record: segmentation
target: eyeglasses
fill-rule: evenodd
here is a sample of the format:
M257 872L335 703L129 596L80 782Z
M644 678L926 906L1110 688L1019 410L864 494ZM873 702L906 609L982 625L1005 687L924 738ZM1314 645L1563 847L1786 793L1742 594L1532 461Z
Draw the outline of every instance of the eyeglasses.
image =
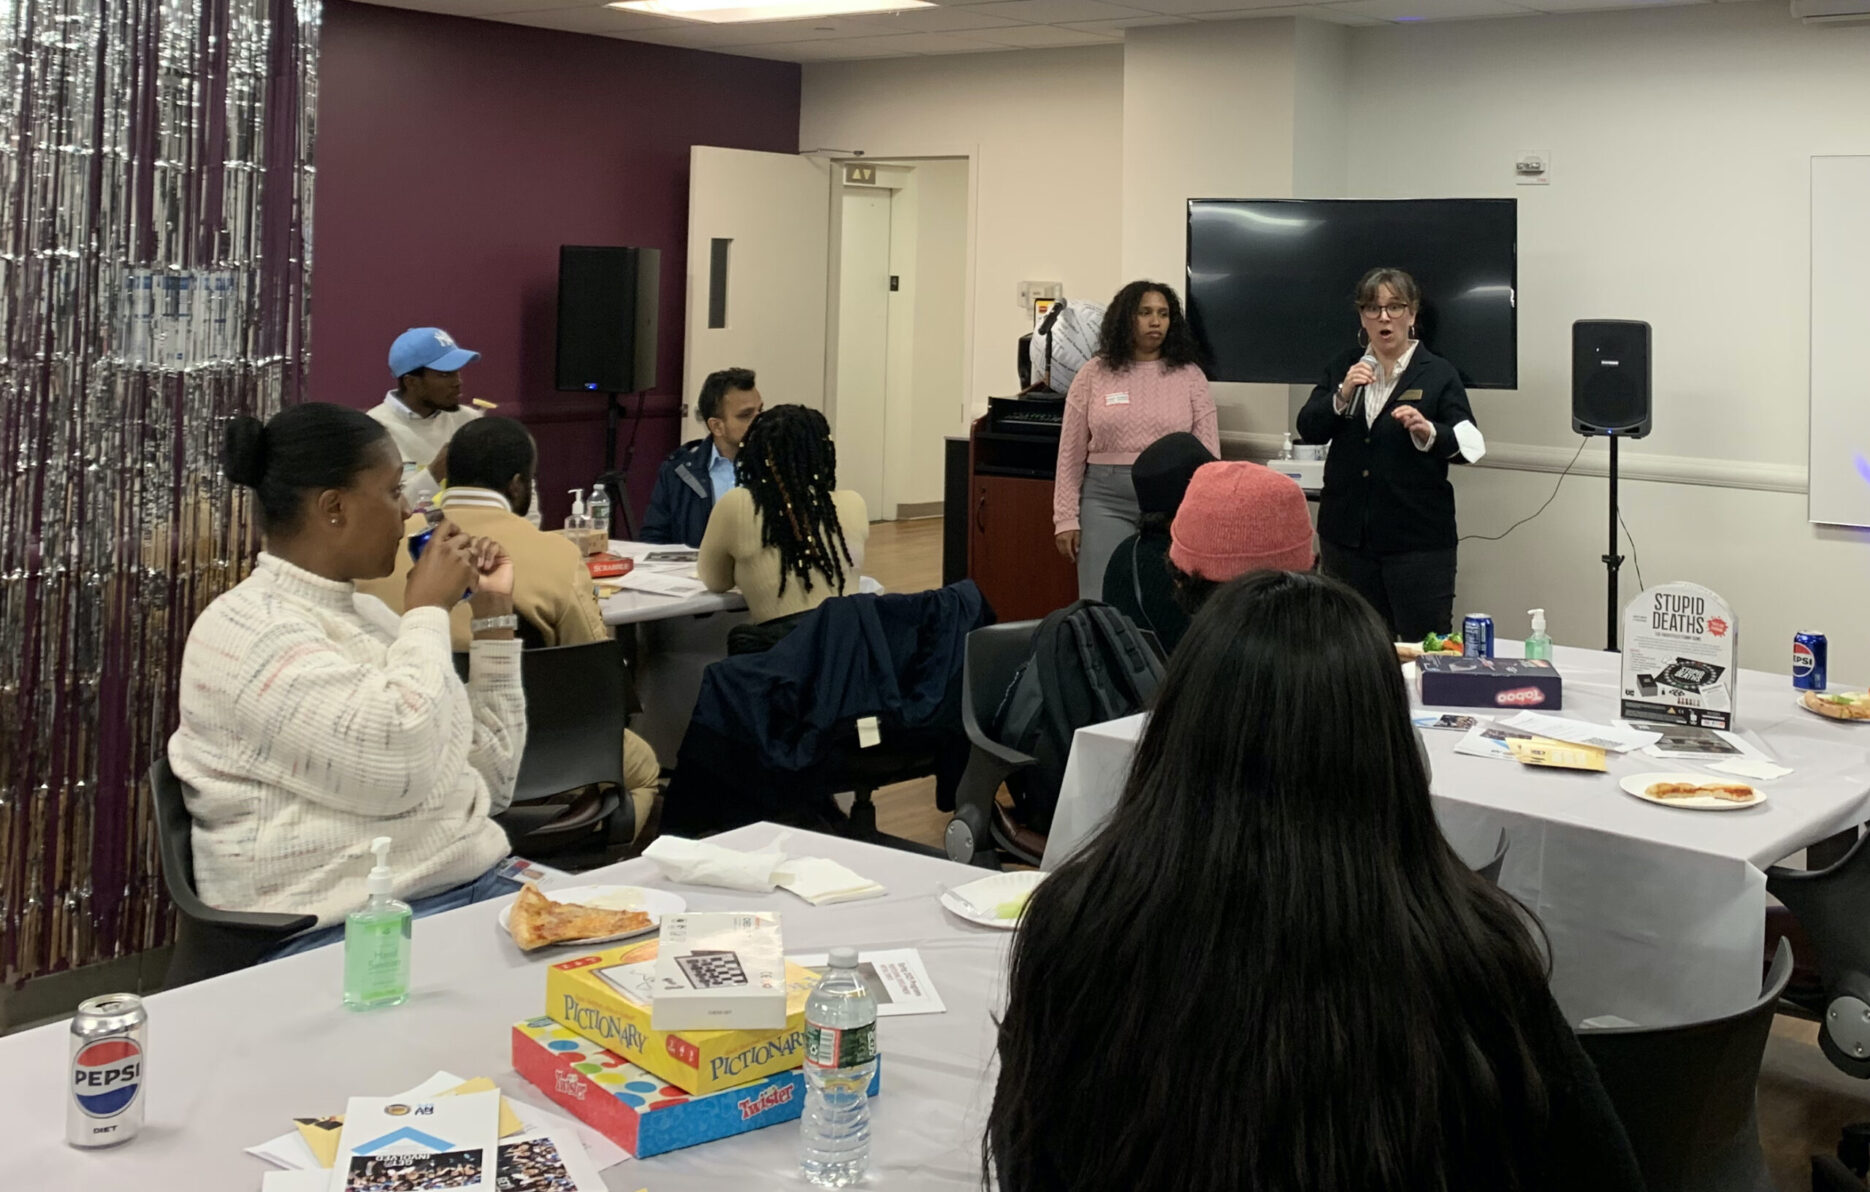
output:
M1410 311L1410 307L1407 303L1394 302L1387 304L1361 304L1358 308L1362 314L1368 317L1376 318L1386 314L1393 318L1399 318Z

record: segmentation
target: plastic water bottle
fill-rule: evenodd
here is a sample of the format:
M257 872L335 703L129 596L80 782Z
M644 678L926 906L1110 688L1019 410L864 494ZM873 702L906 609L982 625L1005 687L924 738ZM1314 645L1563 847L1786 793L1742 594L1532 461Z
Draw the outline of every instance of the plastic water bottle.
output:
M592 493L588 508L590 518L594 527L603 534L605 541L604 550L609 550L608 543L611 532L611 503L607 487L601 482L593 486Z
M806 1009L805 1103L801 1120L801 1169L809 1182L822 1187L843 1187L859 1183L868 1168L870 1146L870 1116L867 1095L877 1064L875 1001L857 969L857 950L845 946L829 952L829 968L810 996Z

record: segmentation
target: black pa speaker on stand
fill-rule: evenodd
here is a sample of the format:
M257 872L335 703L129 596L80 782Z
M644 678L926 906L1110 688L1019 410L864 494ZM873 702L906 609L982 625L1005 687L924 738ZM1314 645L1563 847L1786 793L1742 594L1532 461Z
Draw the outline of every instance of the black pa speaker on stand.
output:
M627 483L643 409L643 394L655 385L659 304L660 250L651 248L588 246L561 246L560 254L554 386L561 391L601 392L608 395L604 474L599 481L610 491L613 508L622 511L626 536L635 537L634 522L627 499ZM638 395L637 409L622 466L618 468L616 442L622 410L617 397L625 392Z
M1579 320L1572 325L1572 422L1575 433L1608 437L1609 524L1608 549L1602 560L1607 568L1607 651L1618 650L1618 592L1620 567L1624 557L1619 553L1618 439L1644 437L1651 431L1651 328L1647 322L1618 320Z

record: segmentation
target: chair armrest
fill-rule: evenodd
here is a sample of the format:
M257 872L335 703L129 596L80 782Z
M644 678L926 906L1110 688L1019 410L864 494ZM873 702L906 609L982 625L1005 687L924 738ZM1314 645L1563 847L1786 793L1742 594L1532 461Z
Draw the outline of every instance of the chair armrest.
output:
M248 931L269 936L292 936L317 924L317 916L308 914L226 911L204 907L200 911L190 912L189 917L199 922L223 929Z

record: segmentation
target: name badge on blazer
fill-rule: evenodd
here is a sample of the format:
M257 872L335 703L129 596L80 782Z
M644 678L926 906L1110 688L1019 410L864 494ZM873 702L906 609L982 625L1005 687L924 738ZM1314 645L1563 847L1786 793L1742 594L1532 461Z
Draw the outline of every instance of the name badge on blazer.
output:
M1107 406L1127 405L1130 404L1130 395L1126 392L1113 392L1105 395L1104 399Z
M1403 393L1397 400L1400 403L1419 403L1424 397L1422 389L1411 389Z

